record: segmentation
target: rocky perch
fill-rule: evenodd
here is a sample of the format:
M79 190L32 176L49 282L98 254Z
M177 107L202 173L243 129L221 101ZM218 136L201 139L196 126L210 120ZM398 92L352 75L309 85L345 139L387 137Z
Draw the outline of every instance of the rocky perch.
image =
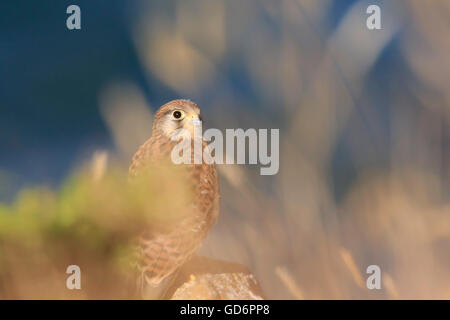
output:
M260 300L265 298L255 277L245 266L238 264L196 256L187 263L179 270L178 274L170 287L166 292L165 299L182 300L210 300L214 299L219 300Z

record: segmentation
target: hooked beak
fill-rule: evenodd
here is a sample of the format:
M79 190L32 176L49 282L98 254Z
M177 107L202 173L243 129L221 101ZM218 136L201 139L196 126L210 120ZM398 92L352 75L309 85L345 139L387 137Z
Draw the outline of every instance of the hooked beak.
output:
M190 115L190 119L194 126L199 126L203 123L202 122L200 117L196 115L192 115L191 117Z

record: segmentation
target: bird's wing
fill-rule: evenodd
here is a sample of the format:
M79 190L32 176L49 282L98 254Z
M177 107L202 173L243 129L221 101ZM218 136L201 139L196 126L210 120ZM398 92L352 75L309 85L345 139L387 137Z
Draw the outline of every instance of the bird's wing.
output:
M192 256L215 222L219 212L219 198L218 179L215 165L199 164L176 166L183 169L177 171L177 180L182 181L188 191L192 191L192 198L188 201L180 214L176 214L179 220L163 229L150 228L139 238L140 264L140 271L146 283L155 286L159 284ZM152 137L136 153L130 166L130 176L136 176L145 167L156 163L169 154L172 146L168 143L164 144Z

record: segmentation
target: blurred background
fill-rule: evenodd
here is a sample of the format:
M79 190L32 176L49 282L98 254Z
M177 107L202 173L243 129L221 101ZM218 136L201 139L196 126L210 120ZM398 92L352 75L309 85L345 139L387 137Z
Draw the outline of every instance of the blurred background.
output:
M151 134L152 114L164 103L177 98L189 98L201 106L206 128L280 128L280 172L274 176L260 176L258 166L220 165L222 208L218 223L201 249L203 255L245 265L256 275L267 297L277 299L335 299L424 298L450 299L450 37L450 1L435 0L426 4L419 0L380 1L334 0L282 0L216 1L206 0L152 1L136 0L31 2L19 0L0 2L0 203L0 214L11 215L20 204L23 189L44 187L54 192L98 150L106 150L111 159L126 168L134 152ZM366 289L366 267L373 264L381 267L382 290ZM68 30L66 9L71 3L81 7L81 30ZM381 7L381 30L368 30L366 9L372 3Z

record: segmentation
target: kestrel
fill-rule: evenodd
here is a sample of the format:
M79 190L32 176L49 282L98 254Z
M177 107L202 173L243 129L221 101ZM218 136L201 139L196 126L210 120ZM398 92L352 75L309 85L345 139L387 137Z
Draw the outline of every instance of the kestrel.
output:
M162 281L168 278L193 255L216 221L219 214L220 197L218 179L215 164L207 164L203 161L199 164L175 164L170 161L171 153L175 145L180 142L172 138L180 128L192 134L195 126L201 124L200 107L189 100L173 100L162 106L155 114L151 137L139 149L134 155L128 172L132 177L141 175L145 168L158 166L163 163L169 163L169 170L180 170L180 178L182 182L190 192L191 196L186 204L176 216L181 218L173 223L163 228L150 228L139 237L139 263L142 285L149 285L153 287L158 287ZM201 138L202 152L207 146L206 142ZM158 197L158 194L149 194L149 197Z

